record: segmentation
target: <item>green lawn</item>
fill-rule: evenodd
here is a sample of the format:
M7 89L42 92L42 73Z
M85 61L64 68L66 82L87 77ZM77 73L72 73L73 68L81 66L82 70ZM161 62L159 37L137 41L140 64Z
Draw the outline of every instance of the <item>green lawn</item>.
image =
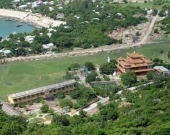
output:
M95 63L96 64L100 64L107 61L107 59L108 55L111 59L116 58L120 56L126 57L127 52L131 52L135 51L141 54L145 55L149 58L159 57L160 58L165 59L166 54L170 49L169 39L165 37L165 38L159 41L155 41L159 43L157 43L150 45L145 46L141 48L136 49L132 48L120 51L121 52L103 53L105 52L87 56L72 57L56 58L52 59L35 61L23 62L14 62L0 65L0 100L7 100L7 94L24 91L27 90L60 82L64 80L62 76L64 75L67 68L69 66L74 62L77 62L83 66L85 62L90 61ZM161 49L162 50L166 53L163 55L159 54ZM169 62L168 58L166 61Z
M44 119L40 118L35 118L30 121L32 123L39 123L44 122Z

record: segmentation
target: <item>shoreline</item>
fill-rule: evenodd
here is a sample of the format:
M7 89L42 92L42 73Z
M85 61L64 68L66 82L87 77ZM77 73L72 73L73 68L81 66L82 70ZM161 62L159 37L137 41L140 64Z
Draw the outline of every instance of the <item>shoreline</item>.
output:
M16 22L24 23L31 26L35 28L41 28L43 27L35 23L29 21L29 22L16 17L14 17L4 16L0 15L0 19L6 19L4 20L8 19L12 19L8 21L15 22L14 20L18 21Z
M61 24L66 24L65 22L57 20L54 20L48 17L42 17L40 14L36 13L34 14L30 12L26 12L18 11L7 9L0 9L0 18L6 18L19 19L17 20L31 25L36 28L40 28L44 27L46 28L59 26Z

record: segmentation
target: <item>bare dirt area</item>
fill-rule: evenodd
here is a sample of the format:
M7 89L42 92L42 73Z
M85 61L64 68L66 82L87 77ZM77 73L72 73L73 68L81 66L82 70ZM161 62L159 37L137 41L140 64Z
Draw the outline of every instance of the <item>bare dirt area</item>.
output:
M118 28L107 34L109 37L114 38L118 40L122 39L123 44L129 45L139 41L143 38L149 27L150 23L148 22L140 24L139 24L136 26L131 26L126 29L124 28Z
M62 109L63 108L59 107L59 100L57 99L53 99L55 100L46 100L45 102L49 107L50 108L54 110L56 112L61 114L62 113Z
M26 105L26 107L28 111L27 112L25 108L21 108L17 107L15 108L24 115L34 114L35 113L39 112L42 105L41 103L35 103L32 105Z

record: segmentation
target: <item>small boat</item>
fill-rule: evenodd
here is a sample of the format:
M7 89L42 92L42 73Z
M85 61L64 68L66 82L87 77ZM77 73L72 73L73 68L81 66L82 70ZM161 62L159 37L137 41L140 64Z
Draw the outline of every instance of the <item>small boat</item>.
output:
M18 24L17 27L21 27L22 25L23 24Z
M6 21L12 21L12 19L8 18L6 19L4 20Z

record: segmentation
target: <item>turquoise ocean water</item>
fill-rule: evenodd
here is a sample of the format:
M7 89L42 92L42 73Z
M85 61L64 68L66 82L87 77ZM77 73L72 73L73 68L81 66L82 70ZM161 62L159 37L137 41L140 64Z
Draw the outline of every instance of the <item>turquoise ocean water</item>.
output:
M18 33L22 33L26 32L29 33L33 31L34 29L34 27L28 25L24 23L23 22L21 27L17 27L18 24L22 24L21 23L17 21L18 22L6 21L5 22L5 18L0 18L0 36L4 38L7 38L5 37L13 33L14 32Z

